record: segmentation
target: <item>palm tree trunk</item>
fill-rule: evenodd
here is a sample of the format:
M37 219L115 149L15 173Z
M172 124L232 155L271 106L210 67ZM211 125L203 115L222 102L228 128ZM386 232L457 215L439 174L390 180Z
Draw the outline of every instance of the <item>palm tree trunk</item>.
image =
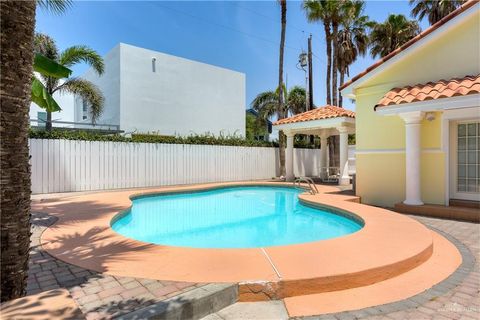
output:
M340 73L340 81L339 86L341 87L344 83L345 70L344 72L343 69ZM339 91L338 97L339 95L339 100L338 105L339 107L343 107L343 98L340 92Z
M46 119L45 130L47 131L51 131L52 129L52 112L48 111L46 111ZM46 82L46 88L48 92L52 97L55 91L54 88L54 81L49 77L47 81Z
M279 100L278 107L279 109L277 113L280 119L285 118L286 114L284 106L285 103L284 98L283 70L284 54L285 36L286 30L286 13L287 7L286 0L279 0L281 8L281 38L280 42L279 65ZM281 176L285 176L286 172L285 165L285 138L282 132L279 135L279 149L280 171Z
M46 131L51 131L52 129L52 113L49 111L47 111L46 114L47 114L45 127Z
M332 76L332 99L333 105L337 106L338 105L337 84L337 74L338 76L337 67L338 69L337 62L337 53L338 47L337 43L338 29L338 23L333 23L333 32L332 36L333 48L333 55Z
M2 68L0 86L1 112L0 146L1 162L0 174L1 196L0 216L1 220L1 279L0 298L1 302L20 297L25 294L28 265L30 238L30 175L28 141L29 115L29 107L30 103L33 55L33 40L35 20L35 1L1 1L1 64Z
M326 44L327 64L326 85L326 104L330 106L332 102L331 97L331 80L332 58L332 41L330 29L330 25L328 22L324 22L324 29L326 37Z

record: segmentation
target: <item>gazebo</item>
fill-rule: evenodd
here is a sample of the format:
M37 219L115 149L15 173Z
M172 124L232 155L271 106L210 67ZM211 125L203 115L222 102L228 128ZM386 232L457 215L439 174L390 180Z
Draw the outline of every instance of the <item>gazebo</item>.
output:
M273 123L273 128L282 132L287 136L286 159L286 181L294 181L294 161L293 152L294 138L295 134L315 135L320 137L321 141L321 145L320 168L328 168L327 157L327 137L337 135L340 137L339 156L340 160L339 165L340 174L339 185L346 185L350 183L350 178L348 174L348 134L355 133L355 112L335 106L326 105L322 107L316 108L303 113L297 114L291 117L279 120Z

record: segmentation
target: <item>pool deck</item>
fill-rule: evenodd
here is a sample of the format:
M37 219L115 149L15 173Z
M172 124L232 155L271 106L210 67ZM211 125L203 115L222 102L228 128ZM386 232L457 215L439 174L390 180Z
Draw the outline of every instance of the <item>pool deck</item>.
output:
M292 315L306 315L314 311L300 308L301 304L292 300L299 296L323 294L364 287L396 278L414 269L422 281L411 280L393 294L373 294L374 299L366 300L370 306L402 299L422 291L445 278L461 264L461 257L456 248L442 237L411 218L386 210L357 203L358 198L340 194L335 186L319 186L321 194L313 196L308 194L300 195L301 200L312 205L328 206L344 212L352 212L366 222L364 228L356 233L339 238L295 245L248 249L196 249L154 245L125 238L111 230L110 224L113 217L131 206L130 196L145 193L181 192L236 185L265 185L265 182L247 182L171 187L143 190L119 190L110 192L88 193L72 197L54 198L32 203L33 211L46 212L56 217L58 221L44 232L42 239L43 249L58 259L79 267L115 277L142 278L193 283L224 282L240 283L240 301L253 301L286 298L285 302ZM349 309L355 305L337 304L337 311Z

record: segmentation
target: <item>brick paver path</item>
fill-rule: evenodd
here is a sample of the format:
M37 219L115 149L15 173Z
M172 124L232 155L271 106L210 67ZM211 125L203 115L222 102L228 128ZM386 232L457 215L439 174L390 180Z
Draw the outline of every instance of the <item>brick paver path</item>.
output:
M480 224L447 220L415 216L410 217L417 220L428 226L444 232L452 236L464 244L471 253L475 259L473 270L456 286L447 292L437 296L434 296L426 302L422 302L418 305L412 306L416 301L415 297L403 301L398 303L405 305L402 310L389 313L382 310L382 306L365 309L353 316L356 312L335 314L322 316L317 318L324 320L331 319L335 320L346 319L385 319L402 320L406 319L417 320L429 319L434 320L450 320L454 319L465 320L480 320Z
M40 236L44 230L55 222L55 218L44 213L32 213L32 228L31 245L27 291L27 295L35 294L47 290L62 288L66 288L85 315L87 319L106 319L139 309L201 286L193 283L165 281L112 276L88 270L60 261L44 251L40 245Z

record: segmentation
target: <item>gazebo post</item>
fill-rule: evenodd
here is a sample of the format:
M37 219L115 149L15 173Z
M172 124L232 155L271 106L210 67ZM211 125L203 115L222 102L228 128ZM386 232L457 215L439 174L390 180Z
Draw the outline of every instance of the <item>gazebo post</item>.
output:
M291 131L286 131L284 132L287 137L286 158L286 181L293 181L294 179L294 164L293 166L294 158L293 154L294 148L294 135Z
M322 133L320 136L321 143L320 156L320 170L319 174L320 178L324 179L325 178L324 173L321 168L328 167L327 160L328 145L327 144L328 135L326 133Z
M339 131L340 137L340 144L339 148L340 154L340 161L339 165L340 175L339 184L342 185L348 185L350 182L350 178L348 175L348 164L347 166L348 160L348 128L346 127L338 127L337 130Z

